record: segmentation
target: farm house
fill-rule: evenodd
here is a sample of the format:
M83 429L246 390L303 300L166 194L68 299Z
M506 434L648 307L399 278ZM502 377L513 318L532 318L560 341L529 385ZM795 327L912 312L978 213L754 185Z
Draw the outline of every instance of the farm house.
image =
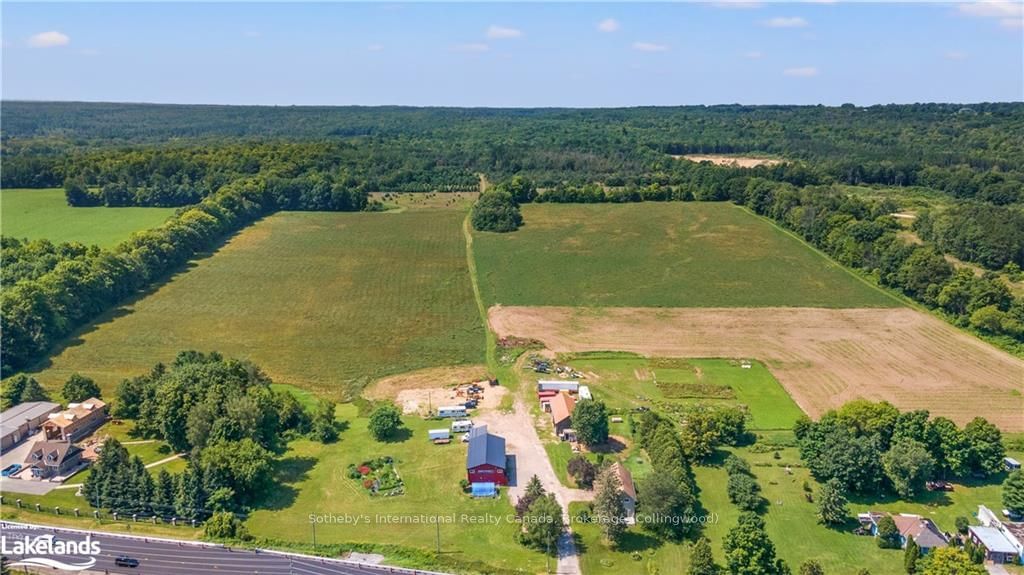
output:
M571 426L571 417L575 407L575 399L567 393L563 391L551 399L550 404L550 410L554 427L556 433L560 438Z
M612 467L613 472L619 480L620 486L620 497L623 503L626 514L626 524L635 524L635 512L637 497L634 481L630 472L621 462L616 462Z
M466 466L468 480L471 484L482 483L493 483L499 485L508 485L508 478L506 474L506 464L505 438L488 433L486 424L472 428L468 435L469 441Z

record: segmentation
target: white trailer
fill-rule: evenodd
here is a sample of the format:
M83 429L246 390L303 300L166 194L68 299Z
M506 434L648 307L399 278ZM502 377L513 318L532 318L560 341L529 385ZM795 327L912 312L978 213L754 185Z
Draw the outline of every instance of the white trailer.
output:
M592 399L592 395L589 387L585 385L581 385L578 390L580 399Z
M434 440L439 440L450 439L450 431L447 429L433 429L428 431L428 438L433 441Z
M473 422L467 418L462 420L457 420L453 422L451 428L452 432L457 433L463 433L467 432L471 430L473 426Z
M440 406L437 413L438 417L465 417L467 414L467 408L463 405L456 405L452 406Z

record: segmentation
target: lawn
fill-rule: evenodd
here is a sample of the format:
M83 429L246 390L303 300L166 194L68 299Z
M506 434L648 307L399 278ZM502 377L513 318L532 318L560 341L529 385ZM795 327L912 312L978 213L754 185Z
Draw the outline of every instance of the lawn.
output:
M895 299L864 282L782 230L740 208L727 203L643 203L623 205L574 205L532 204L523 206L524 227L511 234L476 233L474 242L484 300L489 305L634 306L647 307L819 307L832 308L891 307L900 305Z
M851 522L842 528L832 529L817 524L816 506L804 499L803 482L807 481L816 495L819 488L806 469L800 467L798 451L794 448L780 448L780 459L776 460L771 452L756 453L747 448L731 449L750 462L768 504L764 516L768 532L779 554L795 570L806 559L817 559L829 575L854 575L860 568L868 568L873 575L899 575L903 573L903 552L878 549L874 538L853 535L855 514L870 510L918 514L931 517L943 531L953 531L956 516L964 516L973 520L979 503L999 509L1002 476L984 483L956 484L953 493L927 493L909 502L880 499L853 499L849 507ZM623 551L611 551L602 543L596 525L576 525L585 547L582 562L584 575L613 574L642 571L629 552L639 550L648 573L682 573L689 564L689 542L678 543L661 541L647 536L637 527L630 528L633 535ZM710 539L719 564L724 564L724 552L721 545L725 535L736 523L739 512L726 496L727 473L718 466L696 466L694 470L703 509L717 520L704 528L703 535Z
M277 383L291 384L336 399L350 399L371 379L431 366L482 363L484 352L484 333L472 295L461 228L463 211L439 209L384 213L281 212L244 229L216 253L199 260L145 297L105 316L73 337L35 376L49 389L55 389L75 371L93 378L109 393L124 378L148 372L156 362L170 362L180 350L218 351L228 356L249 359L261 366Z
M749 427L754 430L789 429L803 413L765 366L758 362L749 362L749 368L743 368L741 361L722 359L689 359L645 358L631 354L594 352L565 355L564 360L575 369L589 375L583 382L590 387L596 398L604 401L612 409L625 410L641 406L656 407L659 403L678 404L705 403L710 404L742 404L749 408L751 415ZM732 393L732 398L720 398L701 394L724 388Z
M78 242L88 245L94 244L103 247L111 247L126 239L134 232L156 227L174 213L175 208L133 207L70 207L66 203L63 189L5 189L0 192L0 233L9 237L36 239L45 238L55 243L68 242Z
M346 422L339 441L329 446L306 440L293 442L279 465L281 482L275 496L249 518L247 526L254 535L297 543L308 543L312 539L313 527L309 519L311 513L326 517L328 521L316 525L316 540L322 543L354 542L397 545L431 550L435 548L438 531L434 524L424 522L425 518L443 517L439 530L444 555L464 561L477 561L508 569L523 568L535 573L543 568L544 557L519 545L514 539L518 526L506 520L512 509L503 491L500 498L475 500L462 493L458 482L465 476L466 445L460 442L434 446L427 441L427 431L438 423L411 417L405 418L407 433L396 441L381 443L372 439L367 429L368 419L357 417L357 409L352 403L338 406L338 418ZM346 473L348 465L384 456L394 457L396 469L405 482L405 495L390 497L373 497ZM489 516L499 518L499 524L472 524L471 519ZM345 519L359 520L359 524L345 523Z

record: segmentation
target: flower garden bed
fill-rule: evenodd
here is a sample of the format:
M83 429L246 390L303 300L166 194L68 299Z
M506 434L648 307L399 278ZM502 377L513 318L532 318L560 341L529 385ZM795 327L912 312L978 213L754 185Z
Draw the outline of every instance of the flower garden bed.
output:
M404 482L395 467L393 458L387 456L361 462L357 464L349 464L348 473L349 478L358 481L363 488L372 496L395 496L404 494Z

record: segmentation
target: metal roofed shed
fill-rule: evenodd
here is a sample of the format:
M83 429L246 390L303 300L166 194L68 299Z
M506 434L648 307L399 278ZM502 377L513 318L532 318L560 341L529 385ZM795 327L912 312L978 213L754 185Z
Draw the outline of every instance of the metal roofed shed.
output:
M587 400L593 399L589 386L585 385L581 385L578 390L579 398Z
M1005 536L1000 530L994 527L978 526L969 526L969 532L990 552L1012 554L1018 553L1014 546Z
M36 402L27 402L16 405L0 413L0 451L5 450L19 443L29 436L47 420L49 415L60 411L61 405L52 402L38 401Z

